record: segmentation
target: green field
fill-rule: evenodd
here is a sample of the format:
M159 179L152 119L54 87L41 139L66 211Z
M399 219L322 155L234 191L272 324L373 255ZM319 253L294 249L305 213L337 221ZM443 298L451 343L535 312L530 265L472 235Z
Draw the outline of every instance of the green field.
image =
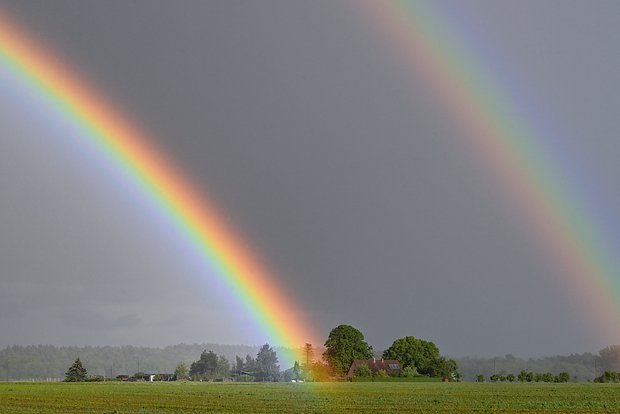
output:
M620 385L604 384L567 384L433 383L314 383L297 384L281 383L256 384L250 383L0 383L0 413L200 413L312 413L335 412L364 413L402 412L437 413L503 412L508 413L539 412L558 413L620 413Z

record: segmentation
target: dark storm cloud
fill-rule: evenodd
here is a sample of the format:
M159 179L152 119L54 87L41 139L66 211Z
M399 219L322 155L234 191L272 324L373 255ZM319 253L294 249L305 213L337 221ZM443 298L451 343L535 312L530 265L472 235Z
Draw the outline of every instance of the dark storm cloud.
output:
M325 333L341 322L358 326L379 351L400 335L416 335L434 340L451 355L511 353L523 355L594 350L602 346L586 327L589 318L573 302L562 276L536 243L493 176L463 142L459 128L397 54L353 1L167 2L9 2L4 6L101 88L117 107L152 133L154 140L202 191L213 196L297 300L298 306ZM2 296L0 315L3 346L16 342L168 344L178 342L248 342L252 337L233 327L251 325L251 318L238 312L236 304L224 301L168 226L112 180L103 180L105 169L67 150L50 151L41 134L49 129L14 120L15 104L0 98L3 152L0 156ZM571 131L563 142L585 176L610 184L618 172L612 157L618 153L616 113L618 106L618 58L609 55L617 35L618 4L600 2L593 7L561 2L472 2L441 2L444 10L495 64L508 70L498 76L522 81L521 93L532 101L549 130Z

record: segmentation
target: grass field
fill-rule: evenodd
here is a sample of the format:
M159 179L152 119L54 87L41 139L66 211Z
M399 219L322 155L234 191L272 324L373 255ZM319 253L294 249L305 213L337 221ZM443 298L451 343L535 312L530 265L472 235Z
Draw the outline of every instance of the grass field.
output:
M328 412L369 413L400 412L437 413L501 412L506 413L541 412L552 413L620 413L620 385L602 384L549 384L441 383L313 383L299 384L277 383L263 384L239 383L0 383L0 413L221 413L319 413Z

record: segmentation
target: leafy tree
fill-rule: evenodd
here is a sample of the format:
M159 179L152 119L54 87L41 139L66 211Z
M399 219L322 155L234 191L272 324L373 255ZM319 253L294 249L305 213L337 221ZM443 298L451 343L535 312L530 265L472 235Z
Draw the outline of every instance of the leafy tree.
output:
M540 374L539 379L540 377L540 381L545 382L554 382L555 377L554 376L552 373L546 372L548 373L544 373Z
M256 367L262 378L264 379L273 381L278 379L279 373L280 368L278 364L278 360L276 352L268 344L264 344L261 348L258 353L256 359Z
M294 370L293 367L282 372L281 376L284 382L288 382L297 381L297 379L295 376Z
M349 325L340 325L331 331L325 344L326 349L323 354L324 359L328 362L329 366L339 375L345 375L354 359L369 359L373 357L372 347L367 344L362 333L355 328Z
M557 382L569 382L570 380L570 374L567 372L562 372L558 374L557 378Z
M313 359L314 354L314 350L312 344L308 343L307 342L304 346L303 350L305 357L305 366L309 366Z
M615 383L620 382L620 372L606 371L602 375L596 378L595 378L594 382L603 383Z
M65 382L82 382L86 381L87 374L87 370L83 366L78 356L74 362L69 368L69 369L65 374Z
M212 351L208 351L204 350L201 354L199 360L192 363L190 367L189 373L191 377L195 379L199 379L212 378L215 373L217 368L218 358L216 354Z
M456 362L452 360L447 360L441 356L438 348L433 342L415 338L412 336L407 336L394 341L391 347L384 351L383 358L388 359L396 359L400 361L403 367L413 366L421 375L440 376L447 378L451 378L453 374L456 374L457 369Z
M601 365L603 370L608 371L620 371L620 345L613 345L602 349L599 353Z
M516 379L514 374L508 374L506 377L507 381L510 382L514 382L515 380Z
M320 361L315 361L311 363L311 368L305 372L306 380L311 381L328 381L333 375L332 371L329 366L324 364Z
M484 382L485 380L484 375L482 374L478 374L476 378L476 382Z
M174 375L177 380L179 380L187 378L188 374L188 368L186 363L184 362L180 362L175 369L175 371Z
M419 376L419 375L415 367L413 366L406 366L402 371L402 372L401 376L406 377L414 377Z
M248 354L246 357L244 365L244 370L249 373L253 373L257 371L257 368L255 359L253 358Z
M292 373L293 377L292 379L299 380L302 376L302 370L300 365L298 361L295 361L294 366L292 369Z
M237 375L241 375L241 372L245 370L245 366L244 359L238 356L235 356L235 360L234 371L235 371Z
M441 357L434 362L432 367L428 370L428 374L432 376L438 376L452 380L457 380L461 378L457 371L457 365L456 361L452 360L448 360L443 357Z
M217 356L217 360L215 372L216 376L221 377L228 377L230 374L231 367L229 361L222 355Z

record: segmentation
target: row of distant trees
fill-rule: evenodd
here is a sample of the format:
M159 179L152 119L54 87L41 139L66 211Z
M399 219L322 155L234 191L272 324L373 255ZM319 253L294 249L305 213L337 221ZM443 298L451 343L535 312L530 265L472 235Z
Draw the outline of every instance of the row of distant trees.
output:
M155 377L164 377L168 380L183 380L206 381L235 377L245 381L276 381L282 378L276 352L268 343L260 348L255 359L248 354L245 359L238 357L232 366L225 356L217 354L213 351L204 350L198 359L191 364L189 368L185 362L180 362L177 366L173 375L156 375ZM65 374L65 382L78 382L104 380L101 376L90 376L78 357ZM123 376L125 380L141 380L145 379L145 374L141 372L135 374L131 377Z
M199 359L191 364L188 371L186 364L182 362L178 365L175 371L175 377L178 379L188 379L201 381L229 377L233 376L238 379L265 381L276 381L280 379L280 369L276 352L269 344L265 344L260 349L255 359L248 354L244 359L238 356L232 366L225 356L215 354L213 350L208 351L204 350L201 354Z
M510 354L500 357L489 358L473 357L467 357L458 359L459 371L467 381L476 381L478 375L483 375L487 380L494 374L506 376L512 373L516 374L522 371L530 372L549 373L557 375L563 372L570 372L571 380L584 382L593 380L605 372L620 372L620 346L614 345L602 349L598 354L588 353L550 356L537 358L520 358Z
M296 361L293 367L281 373L276 351L268 344L262 345L255 358L248 355L244 358L236 356L233 364L223 355L218 355L212 350L203 350L199 358L188 367L185 362L180 362L176 367L173 378L177 380L211 381L228 378L245 381L309 380L314 381L331 379L345 376L354 360L368 360L374 357L373 348L365 341L364 336L359 330L349 325L340 325L331 331L325 343L325 350L322 354L323 360L319 361L314 358L314 349L311 343L304 346L305 361ZM441 356L438 348L433 342L407 336L394 341L392 345L382 353L382 357L391 360L398 360L405 376L425 375L431 377L441 377L454 380L459 378L456 362ZM66 373L66 381L82 381L87 379L86 372L78 358ZM359 371L360 376L365 374Z
M321 381L345 376L354 359L362 360L373 358L376 354L371 346L365 341L364 336L359 330L349 325L340 325L331 331L325 343L325 350L318 359L314 357L315 351L311 343L304 346L304 360L296 362L294 366L281 373L276 352L269 344L264 344L254 358L248 354L243 358L236 356L232 363L223 355L211 350L203 350L198 359L189 365L184 362L179 363L176 367L174 379L182 379L206 381L227 378L245 381L263 381L292 380ZM439 349L433 342L409 336L405 336L394 341L392 345L381 354L384 359L399 360L403 376L419 376L440 377L455 381L460 379L456 362L441 355ZM518 375L502 373L489 375L489 380L500 382L506 381L539 382L564 382L571 379L567 371L538 373L522 370ZM600 352L600 359L619 370L608 370L596 380L602 382L620 381L620 346L610 346ZM95 380L100 377L86 377L86 371L78 358L64 376L67 381L78 381L87 378ZM517 359L508 355L504 364ZM481 374L475 379L484 381L485 375ZM134 375L135 379L140 379L141 375ZM360 371L360 376L365 374Z
M491 382L537 382L560 383L570 382L570 374L567 372L562 372L557 375L548 372L546 373L536 373L529 371L522 371L516 376L513 374L494 374L489 377ZM485 382L485 378L483 374L479 374L476 379L477 382Z

